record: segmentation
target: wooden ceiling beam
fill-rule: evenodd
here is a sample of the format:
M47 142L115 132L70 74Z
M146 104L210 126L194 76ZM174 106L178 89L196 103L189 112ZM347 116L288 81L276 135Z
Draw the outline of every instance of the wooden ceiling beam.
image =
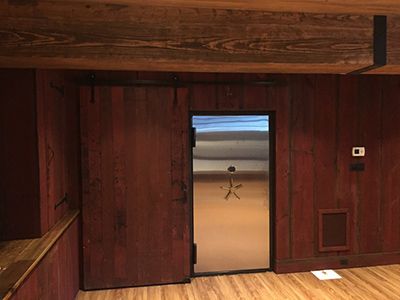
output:
M334 14L349 14L358 15L362 14L373 15L400 15L400 2L397 0L269 0L271 1L263 0L88 0L88 2L113 4L118 5L132 5L167 6L179 8L200 8L223 9L246 10L252 10L276 12L290 12ZM80 0L69 0L71 1L80 2ZM25 0L24 2L29 2L29 0ZM13 1L18 2L18 0Z
M22 5L9 4L18 0L0 3L0 67L23 67L126 70L229 72L345 73L371 65L373 61L372 49L373 35L372 16L335 14L331 15L292 13L279 13L259 11L199 8L180 8L129 4L123 5L112 5L88 1L44 0Z

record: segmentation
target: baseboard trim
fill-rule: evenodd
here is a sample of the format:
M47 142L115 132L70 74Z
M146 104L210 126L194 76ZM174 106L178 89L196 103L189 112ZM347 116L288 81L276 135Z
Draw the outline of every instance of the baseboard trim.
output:
M275 260L275 266L274 270L277 274L300 272L304 272L321 269L338 269L360 267L395 264L400 264L400 252L385 252L383 253L376 253L341 256L330 256L301 259L293 259Z

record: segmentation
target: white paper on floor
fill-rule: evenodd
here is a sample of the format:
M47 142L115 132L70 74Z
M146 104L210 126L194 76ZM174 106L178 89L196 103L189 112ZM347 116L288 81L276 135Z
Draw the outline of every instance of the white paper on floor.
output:
M342 278L339 274L332 270L321 270L317 271L312 271L310 272L320 280L329 280L340 279Z

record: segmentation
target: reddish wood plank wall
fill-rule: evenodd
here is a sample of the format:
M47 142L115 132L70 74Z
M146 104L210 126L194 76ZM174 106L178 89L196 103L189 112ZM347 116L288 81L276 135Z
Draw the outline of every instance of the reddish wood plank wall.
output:
M400 187L400 135L398 131L398 117L400 113L400 77L390 76L285 75L274 76L258 75L181 73L180 78L188 80L242 80L276 78L280 84L271 87L227 85L189 85L189 101L191 111L272 111L276 113L276 190L275 233L276 271L281 272L307 270L319 267L357 266L383 263L400 262ZM318 251L318 209L344 208L349 209L350 223L350 251L322 253ZM162 73L127 73L100 72L96 75L100 79L117 79L123 81L136 78L145 79L170 79L172 74ZM366 146L367 157L355 159L351 157L352 146ZM355 162L365 162L365 172L350 172L349 165Z
M400 220L399 216L400 202L399 186L394 182L400 180L400 135L395 132L399 124L395 117L400 114L400 77L391 76L364 76L360 77L325 75L289 75L278 77L287 85L264 88L247 87L224 94L219 92L223 87L205 89L201 86L194 86L191 90L191 109L197 111L241 110L245 111L264 110L276 112L276 236L276 247L277 270L282 272L311 269L320 263L339 267L339 261L348 258L348 266L400 262ZM318 209L348 208L350 212L350 250L345 252L322 253L318 252ZM366 146L367 152L366 158L351 158L351 150L352 146ZM365 162L365 172L350 172L349 165L354 162ZM327 256L337 256L338 260L326 259L312 259ZM376 256L363 256L364 254L382 253L380 261ZM222 75L201 75L217 79Z
M79 98L76 92L76 85L70 82L65 73L61 71L56 71L38 70L36 73L37 111L37 127L39 158L41 215L42 229L43 234L56 223L64 215L68 208L77 208L79 201L80 173L79 152ZM55 209L55 205L66 195L69 202L64 202Z
M79 223L77 218L70 226L63 235L45 256L39 264L31 273L27 278L11 297L12 300L34 300L38 299L47 300L62 299L69 300L73 300L79 289Z
M80 192L79 131L79 99L76 86L62 71L28 70L0 70L0 107L0 175L2 179L0 185L0 239L8 240L13 239L38 237L47 232L64 214L68 207L76 209L79 205ZM66 193L70 203L64 203L55 209L55 205Z

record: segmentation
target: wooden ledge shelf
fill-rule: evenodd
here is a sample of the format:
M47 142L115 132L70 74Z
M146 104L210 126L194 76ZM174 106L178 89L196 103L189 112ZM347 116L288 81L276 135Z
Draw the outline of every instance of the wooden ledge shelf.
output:
M35 239L17 240L0 242L0 299L9 299L12 295L24 281L32 271L34 269L73 222L79 214L79 210L71 210L47 233L41 238Z

